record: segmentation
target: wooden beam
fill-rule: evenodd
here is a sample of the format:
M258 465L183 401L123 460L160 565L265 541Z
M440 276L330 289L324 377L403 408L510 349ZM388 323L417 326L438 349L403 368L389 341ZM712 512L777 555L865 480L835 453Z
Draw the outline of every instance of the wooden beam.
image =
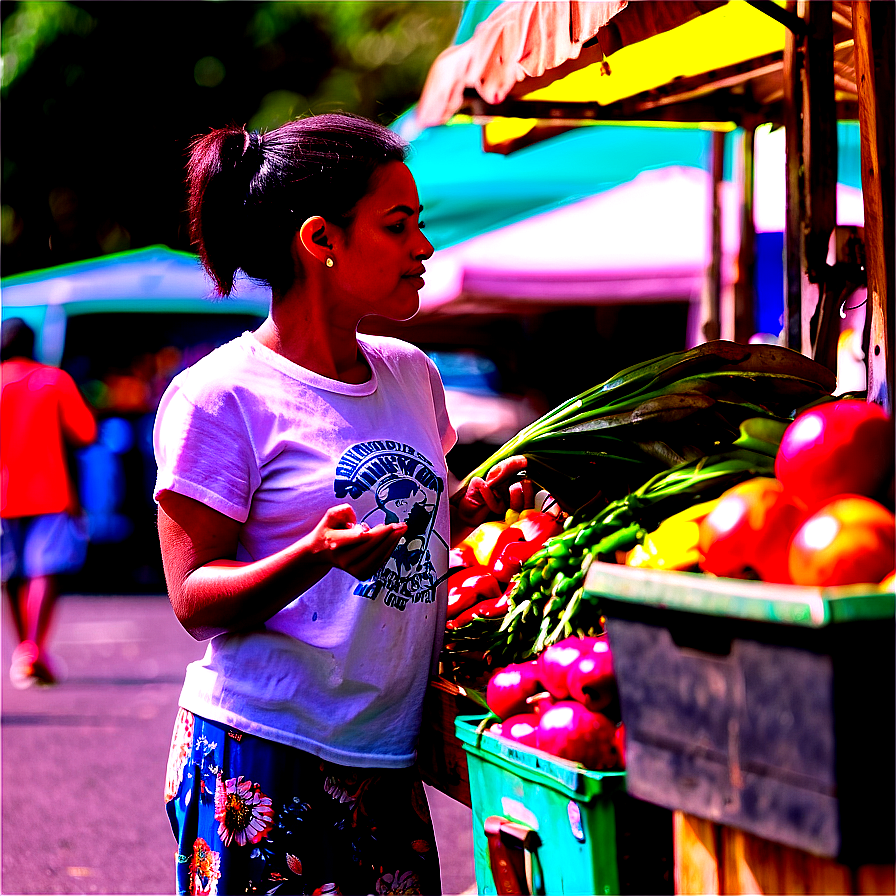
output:
M806 25L799 17L777 5L773 0L748 0L750 5L774 19L785 26L795 35L802 36L806 33Z
M853 0L853 25L855 37L855 62L859 99L859 112L868 290L868 307L866 317L866 352L868 367L868 400L879 404L894 415L894 361L893 357L894 299L894 128L893 49L894 6L892 2Z

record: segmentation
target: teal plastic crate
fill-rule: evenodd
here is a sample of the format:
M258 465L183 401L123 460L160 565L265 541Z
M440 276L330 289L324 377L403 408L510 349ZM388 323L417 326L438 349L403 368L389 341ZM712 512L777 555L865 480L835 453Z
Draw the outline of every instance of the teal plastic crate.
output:
M504 893L571 894L672 893L672 820L669 811L631 798L626 792L624 771L594 771L491 734L476 732L483 716L463 716L456 719L456 732L467 755L474 830L474 863L479 896Z

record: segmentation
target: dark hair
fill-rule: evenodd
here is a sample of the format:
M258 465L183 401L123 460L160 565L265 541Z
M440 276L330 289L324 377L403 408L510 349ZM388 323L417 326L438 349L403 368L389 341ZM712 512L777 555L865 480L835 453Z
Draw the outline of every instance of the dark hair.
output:
M0 351L0 361L5 361L15 357L34 358L35 333L21 318L9 318L0 325L2 344Z
M405 161L408 146L396 133L370 120L345 113L329 113L291 121L264 135L235 126L215 130L191 143L187 177L191 239L221 295L230 294L238 268L251 278L267 283L275 292L285 290L295 278L290 246L295 232L308 217L316 215L343 226L350 222L353 209L368 190L372 172L388 161Z

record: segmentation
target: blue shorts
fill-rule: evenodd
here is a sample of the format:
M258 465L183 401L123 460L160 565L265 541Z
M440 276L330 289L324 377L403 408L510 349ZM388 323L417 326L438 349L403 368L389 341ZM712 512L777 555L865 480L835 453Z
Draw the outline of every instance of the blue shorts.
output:
M358 769L334 765L306 752L237 731L180 709L176 721L166 777L166 809L176 840L176 893L183 894L275 893L280 894L422 894L436 896L441 892L439 858L423 785L416 769Z
M88 522L86 516L72 516L65 512L60 513L4 519L0 520L0 573L3 583L15 578L33 578L39 576L71 573L78 572L85 562L88 540Z

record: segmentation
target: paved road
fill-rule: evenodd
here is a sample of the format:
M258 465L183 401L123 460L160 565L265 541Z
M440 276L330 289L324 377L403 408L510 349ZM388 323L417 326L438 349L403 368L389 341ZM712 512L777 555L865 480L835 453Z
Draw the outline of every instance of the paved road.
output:
M64 669L64 682L55 688L16 691L9 685L10 623L4 606L3 635L0 797L2 803L2 863L0 891L5 894L162 894L172 893L174 841L164 813L162 798L168 744L184 667L204 649L179 628L165 597L64 597L61 602L53 643ZM431 788L429 792L443 869L443 887L446 894L475 893L470 811Z

